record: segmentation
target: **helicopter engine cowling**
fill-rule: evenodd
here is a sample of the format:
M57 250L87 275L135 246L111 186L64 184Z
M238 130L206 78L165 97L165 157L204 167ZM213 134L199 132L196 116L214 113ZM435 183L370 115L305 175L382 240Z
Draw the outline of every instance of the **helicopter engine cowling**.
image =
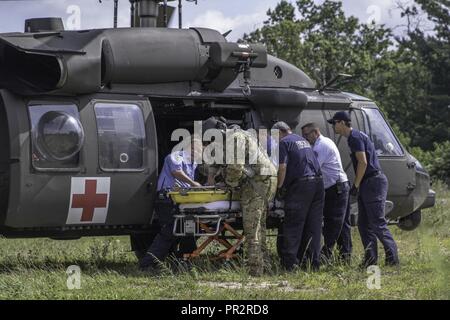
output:
M264 45L228 43L218 31L207 29L128 28L115 29L37 33L13 33L0 36L0 84L18 93L26 94L57 93L83 94L97 92L106 86L117 84L148 84L182 82L199 82L207 89L222 91L236 78L243 64L248 62L251 68L264 68L267 64L267 53Z

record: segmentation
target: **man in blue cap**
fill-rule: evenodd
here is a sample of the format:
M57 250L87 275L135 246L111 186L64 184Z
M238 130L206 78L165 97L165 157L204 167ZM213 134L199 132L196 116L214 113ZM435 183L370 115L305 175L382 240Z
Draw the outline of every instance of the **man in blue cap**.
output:
M305 267L310 265L313 270L318 270L320 266L320 259L324 198L324 186L319 164L309 142L305 138L293 133L290 127L285 122L278 122L271 128L279 130L279 156L278 189L285 188L284 207L285 215L282 227L282 238L280 249L281 263L287 271L293 270L296 266Z
M385 217L385 204L387 196L388 184L387 178L383 173L375 149L374 144L366 134L351 127L351 118L348 112L335 112L335 116L327 121L333 125L335 133L345 136L348 140L348 144L351 151L351 157L356 174L354 183L350 192L352 196L358 196L358 227L365 251L363 266L376 265L378 262L377 237L384 246L386 256L386 265L399 265L398 251L396 243L387 226L387 221Z

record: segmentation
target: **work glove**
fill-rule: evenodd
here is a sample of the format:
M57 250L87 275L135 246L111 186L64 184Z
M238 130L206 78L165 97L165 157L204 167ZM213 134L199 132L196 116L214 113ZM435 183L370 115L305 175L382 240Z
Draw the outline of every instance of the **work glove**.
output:
M357 197L359 193L359 189L353 184L352 188L350 190L350 195L354 197Z
M286 194L285 194L286 192L284 188L278 188L276 192L274 200L278 201L282 201Z

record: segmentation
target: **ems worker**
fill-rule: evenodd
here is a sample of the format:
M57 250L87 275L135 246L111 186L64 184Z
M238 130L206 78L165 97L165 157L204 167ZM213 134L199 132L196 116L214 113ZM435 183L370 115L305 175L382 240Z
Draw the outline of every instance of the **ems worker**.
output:
M308 123L302 127L302 136L309 141L318 160L323 177L325 192L325 201L323 215L323 230L324 244L322 248L322 256L329 261L331 257L333 248L336 243L338 247L341 258L349 263L352 249L351 234L349 196L350 187L346 173L344 172L338 148L332 140L322 135L317 124L313 123Z
M282 227L281 258L282 266L287 270L292 270L298 265L304 267L310 264L313 270L318 270L320 265L320 251L324 198L324 187L319 164L309 142L298 134L293 134L289 126L283 122L277 122L272 129L278 129L280 138L279 147L278 194L281 188L285 188L284 207L285 215Z
M346 112L337 112L328 122L332 124L336 133L345 136L348 140L348 144L351 151L351 156L356 175L350 194L358 196L358 226L365 252L365 256L362 266L376 265L378 261L377 237L383 245L386 255L386 265L399 265L398 251L397 246L387 226L387 222L385 216L385 205L388 187L388 181L381 169L374 145L368 136L364 133L352 128L350 115Z
M191 153L184 151L176 151L166 156L162 170L158 180L157 190L158 197L165 198L165 200L157 202L155 208L161 227L160 231L147 251L146 255L141 259L140 264L141 269L149 269L155 271L159 269L159 262L164 260L169 254L172 248L176 243L177 239L173 234L174 221L173 216L173 206L171 202L164 193L168 190L178 187L185 188L202 186L198 182L194 181L195 172L197 165L194 161L194 154L201 152L202 145L200 140L191 139ZM190 247L195 251L195 243L191 243Z

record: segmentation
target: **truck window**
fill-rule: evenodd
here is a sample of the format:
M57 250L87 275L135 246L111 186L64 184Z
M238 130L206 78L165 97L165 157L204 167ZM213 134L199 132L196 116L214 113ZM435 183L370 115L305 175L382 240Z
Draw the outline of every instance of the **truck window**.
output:
M84 132L83 127L79 119L79 113L76 105L71 104L69 105L29 105L29 111L31 126L31 138L32 150L31 157L33 167L38 170L48 170L77 169L79 166L79 154L84 142Z
M389 126L381 113L378 109L372 108L363 108L363 110L367 120L367 126L368 132L365 132L369 135L373 142L378 155L381 156L400 156L404 155L403 149Z
M99 164L101 169L107 171L131 171L143 169L144 159L145 131L144 118L141 110L138 106L133 104L111 103L96 103L94 108L96 117L98 134L99 152Z
M303 110L300 115L300 121L298 127L293 130L301 134L301 127L308 123L315 123L319 126L321 133L328 137L330 137L331 132L327 126L326 119L327 119L327 115L325 115L323 111L319 109L306 109L308 110Z

